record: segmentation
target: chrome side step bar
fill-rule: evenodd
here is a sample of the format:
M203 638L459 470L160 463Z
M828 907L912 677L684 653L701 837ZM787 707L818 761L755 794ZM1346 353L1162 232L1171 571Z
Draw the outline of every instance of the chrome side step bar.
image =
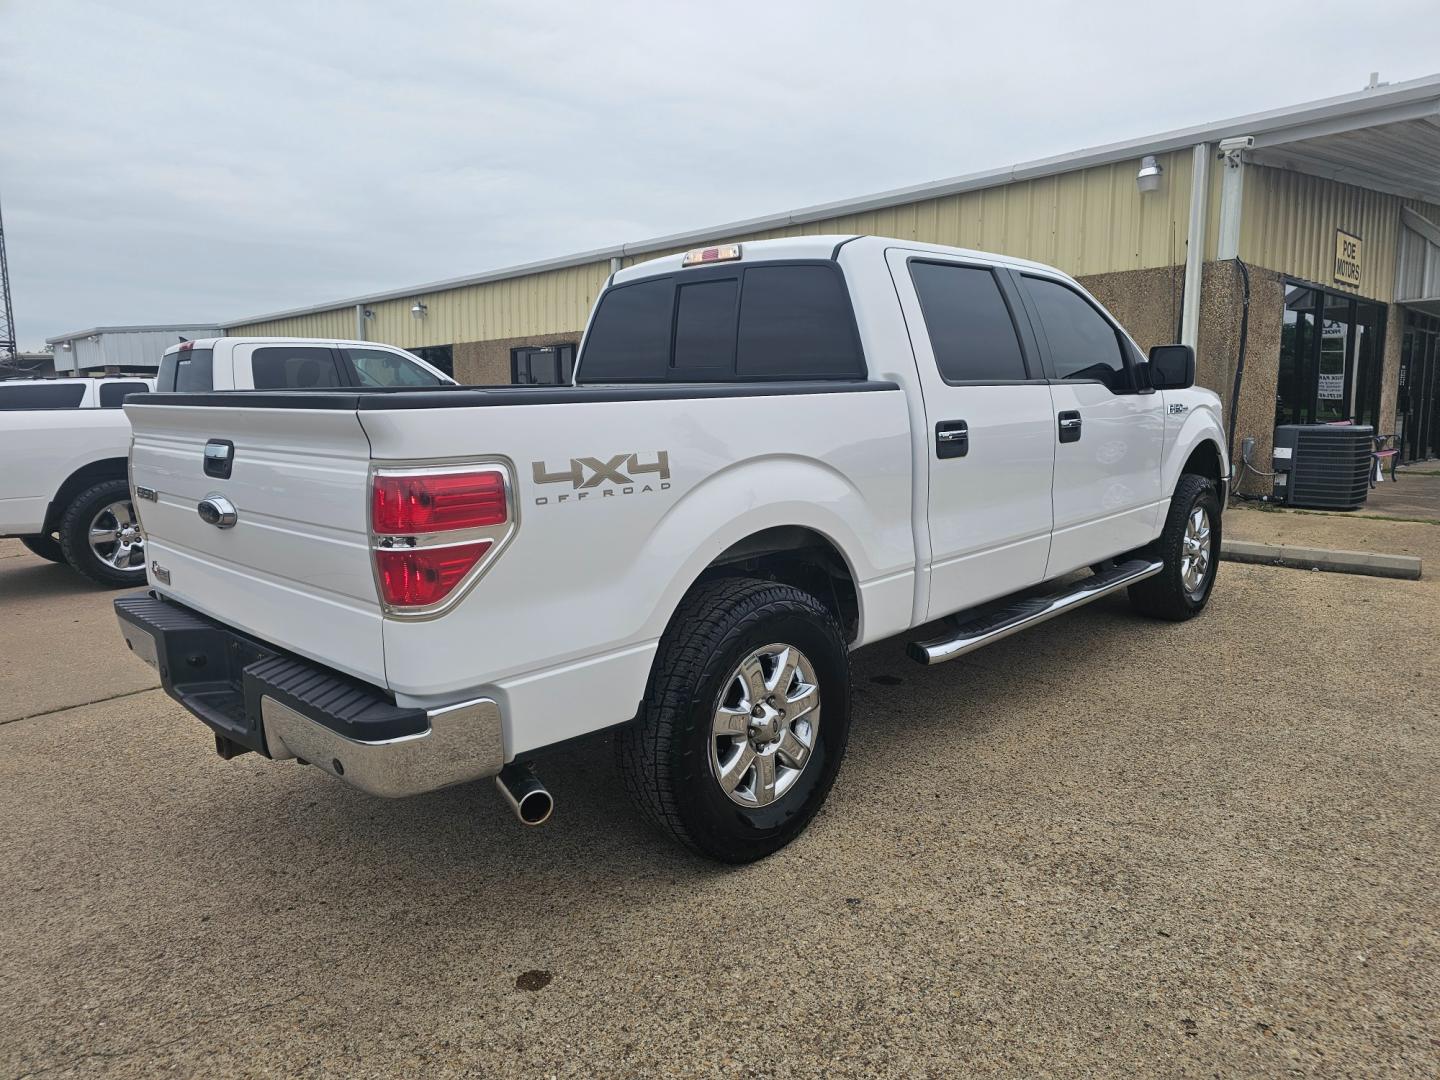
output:
M1056 593L1022 599L995 612L951 623L951 633L926 641L909 643L907 654L919 663L931 665L954 659L1160 573L1164 562L1135 559L1095 574Z

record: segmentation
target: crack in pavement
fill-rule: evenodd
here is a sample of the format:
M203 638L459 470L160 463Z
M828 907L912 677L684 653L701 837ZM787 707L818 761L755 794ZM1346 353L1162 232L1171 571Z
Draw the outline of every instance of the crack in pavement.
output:
M224 1013L198 1019L193 1026L181 1034L172 1038L119 1050L90 1052L19 1074L15 1080L23 1080L72 1066L80 1062L93 1059L116 1059L131 1056L137 1053L157 1050L179 1043L193 1035L206 1025L253 1013L277 1008L295 1001L304 995L304 990L283 999L246 1006Z
M152 692L164 688L157 685L132 691L127 691L26 715L0 721L1 726L26 720L46 717L95 704L101 703Z

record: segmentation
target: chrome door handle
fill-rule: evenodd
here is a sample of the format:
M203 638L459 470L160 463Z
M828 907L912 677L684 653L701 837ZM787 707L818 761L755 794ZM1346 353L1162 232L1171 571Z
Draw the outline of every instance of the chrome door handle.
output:
M1080 440L1082 429L1082 420L1081 415L1078 411L1068 410L1058 413L1059 442L1064 443L1074 442Z
M962 420L936 422L935 431L936 453L938 458L945 459L968 455L969 435L967 422Z

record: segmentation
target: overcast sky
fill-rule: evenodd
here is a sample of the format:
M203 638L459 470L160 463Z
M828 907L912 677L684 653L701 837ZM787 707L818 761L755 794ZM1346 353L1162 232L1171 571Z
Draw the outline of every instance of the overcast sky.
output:
M29 348L58 333L106 324L220 321L474 272L1000 166L1154 132L1360 89L1373 69L1392 82L1437 70L1431 2L1277 4L1259 0L1150 0L1138 4L886 2L567 3L364 2L0 0L0 189L20 343Z

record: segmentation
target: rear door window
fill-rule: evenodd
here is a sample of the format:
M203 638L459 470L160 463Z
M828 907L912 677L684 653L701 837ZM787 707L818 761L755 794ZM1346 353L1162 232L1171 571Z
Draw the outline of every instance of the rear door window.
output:
M0 381L0 410L25 410L78 408L83 400L86 386L83 382L57 382L8 386Z
M387 350L356 348L344 348L342 352L353 368L360 386L407 387L423 387L441 385L441 380L408 357Z
M993 272L985 268L914 260L909 266L937 367L947 383L982 382L996 383L1027 379L1028 373L1012 316Z
M144 393L148 392L148 385L141 382L107 382L99 385L99 404L101 408L118 408L122 406L126 397L131 394Z
M1026 275L1023 280L1027 292L1038 311L1048 345L1055 376L1062 380L1099 381L1115 393L1129 391L1131 385L1117 329L1077 292L1056 281Z
M270 346L256 349L252 356L253 383L256 389L319 389L343 386L333 349L309 346Z

